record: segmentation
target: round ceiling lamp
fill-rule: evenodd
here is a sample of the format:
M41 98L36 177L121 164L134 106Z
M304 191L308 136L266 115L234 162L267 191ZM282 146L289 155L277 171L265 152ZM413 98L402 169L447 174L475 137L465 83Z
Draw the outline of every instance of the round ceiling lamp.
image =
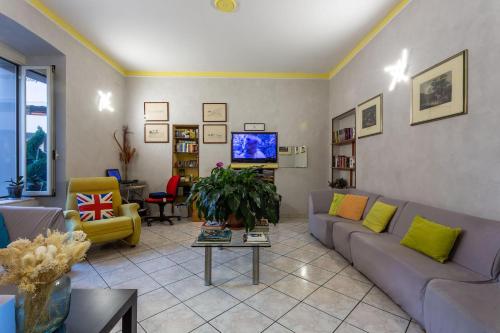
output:
M235 11L237 9L238 5L236 1L237 0L214 0L214 5L216 9L222 12L227 13L231 13Z

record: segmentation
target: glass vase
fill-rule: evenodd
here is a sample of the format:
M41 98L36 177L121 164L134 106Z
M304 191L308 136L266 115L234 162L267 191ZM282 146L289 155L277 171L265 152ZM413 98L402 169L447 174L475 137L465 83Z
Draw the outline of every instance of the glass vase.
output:
M71 279L66 275L51 283L38 285L34 292L26 293L18 293L16 300L16 324L18 333L50 333L55 331L63 324L69 313L71 292Z

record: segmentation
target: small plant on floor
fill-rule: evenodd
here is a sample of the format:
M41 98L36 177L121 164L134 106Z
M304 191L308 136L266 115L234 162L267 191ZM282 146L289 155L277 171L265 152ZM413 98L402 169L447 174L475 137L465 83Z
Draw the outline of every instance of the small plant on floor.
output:
M15 198L21 198L22 193L24 186L23 176L19 176L15 180L11 178L10 180L6 181L8 184L7 189L9 194L9 198L17 199Z
M222 167L223 165L220 161L208 177L200 178L199 181L192 186L190 194L187 200L189 204L195 204L198 210L198 215L210 221L229 222L236 220L245 226L246 231L252 230L255 226L256 221L264 218L275 225L278 221L278 211L280 197L276 190L276 186L259 178L257 168L252 168L237 170ZM229 224L234 226L234 222Z
M336 178L334 182L329 182L329 186L333 188L339 189L343 189L347 187L348 185L347 181L345 179L341 178Z

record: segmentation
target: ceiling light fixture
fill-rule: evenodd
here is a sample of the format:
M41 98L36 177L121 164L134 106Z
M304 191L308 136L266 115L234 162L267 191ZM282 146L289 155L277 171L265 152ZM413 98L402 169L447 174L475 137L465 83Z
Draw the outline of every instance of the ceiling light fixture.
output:
M231 13L237 10L238 4L236 1L237 0L214 0L214 2L213 2L216 9L222 12L227 13Z
M389 87L389 91L393 91L399 82L407 82L409 78L406 74L408 63L408 50L403 48L401 58L393 65L385 67L384 71L388 73L392 76L392 80Z

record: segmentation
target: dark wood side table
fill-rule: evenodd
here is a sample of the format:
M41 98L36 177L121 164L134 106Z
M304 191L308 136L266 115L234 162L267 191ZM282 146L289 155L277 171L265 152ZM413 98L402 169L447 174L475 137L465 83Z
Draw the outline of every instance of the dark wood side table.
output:
M63 327L58 331L72 333L105 333L110 332L120 319L122 319L122 333L137 333L137 289L73 289L71 294L70 311L69 315L65 322ZM9 286L0 288L0 294L15 294L15 289Z

